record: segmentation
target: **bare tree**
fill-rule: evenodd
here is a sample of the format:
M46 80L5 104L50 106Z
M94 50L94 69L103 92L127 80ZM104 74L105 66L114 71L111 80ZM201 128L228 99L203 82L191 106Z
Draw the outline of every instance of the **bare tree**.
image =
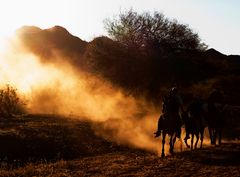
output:
M192 29L190 29L188 25L181 24L176 20L170 20L163 15L162 13L156 12L152 15L149 13L144 13L140 14L136 12L132 10L127 11L124 13L120 13L119 17L114 19L107 19L105 22L105 27L109 35L115 40L121 43L127 47L132 48L144 50L147 49L168 50L189 49L204 50L208 47L202 42L197 33L194 33Z

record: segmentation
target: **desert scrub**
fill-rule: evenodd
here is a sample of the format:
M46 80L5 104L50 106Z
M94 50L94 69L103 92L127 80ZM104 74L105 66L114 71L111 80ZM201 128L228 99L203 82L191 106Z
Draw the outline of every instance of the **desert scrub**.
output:
M25 113L25 105L24 101L20 98L19 94L17 91L17 89L9 85L5 85L7 86L0 88L0 117L5 118L14 117L12 116L19 115Z

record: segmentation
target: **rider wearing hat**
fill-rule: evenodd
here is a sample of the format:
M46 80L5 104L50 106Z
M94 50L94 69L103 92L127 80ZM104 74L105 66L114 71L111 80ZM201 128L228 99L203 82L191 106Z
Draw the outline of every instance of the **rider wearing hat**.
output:
M184 112L182 99L178 92L178 91L177 87L172 87L170 90L169 94L164 102L165 106L163 110L163 113L167 115L165 116L161 116L158 121L158 130L154 133L155 135L155 137L159 137L161 134L162 126L161 128L162 123L161 123L163 118L169 118L170 115L172 119L173 117L174 119L174 120L179 127L177 129L177 137L180 138L181 132L181 127L182 123L180 116L180 109L183 113Z

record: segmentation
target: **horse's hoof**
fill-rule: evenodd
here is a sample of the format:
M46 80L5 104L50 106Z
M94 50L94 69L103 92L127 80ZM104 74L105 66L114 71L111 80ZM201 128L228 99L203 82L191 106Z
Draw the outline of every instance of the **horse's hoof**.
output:
M159 137L161 134L161 133L162 132L158 131L153 134L155 134L155 138Z
M174 153L173 149L170 149L170 153L173 154L174 154Z
M184 140L185 144L186 144L187 148L190 148L190 145L188 145L186 140Z
M211 145L216 145L216 142L215 141L211 141Z

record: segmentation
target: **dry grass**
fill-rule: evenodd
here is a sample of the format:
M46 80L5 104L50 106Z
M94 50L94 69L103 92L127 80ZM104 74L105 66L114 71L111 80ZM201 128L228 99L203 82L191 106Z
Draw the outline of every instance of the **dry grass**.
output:
M15 168L9 170L2 167L0 171L0 176L55 176L59 177L66 176L135 176L225 176L239 176L240 172L240 165L239 156L240 144L225 144L221 147L213 147L191 152L186 152L167 157L166 159L162 159L152 154L135 151L136 152L130 152L126 151L110 153L94 156L80 158L73 160L60 160L54 163L40 162L27 164L23 167Z
M2 142L0 148L1 161L0 166L0 176L54 176L58 177L67 176L240 176L240 144L236 143L226 143L221 146L215 147L207 147L201 150L187 151L162 159L154 154L131 148L117 145L102 138L95 135L90 122L69 119L62 117L58 117L42 115L32 115L6 121L2 120L0 123L0 141Z

